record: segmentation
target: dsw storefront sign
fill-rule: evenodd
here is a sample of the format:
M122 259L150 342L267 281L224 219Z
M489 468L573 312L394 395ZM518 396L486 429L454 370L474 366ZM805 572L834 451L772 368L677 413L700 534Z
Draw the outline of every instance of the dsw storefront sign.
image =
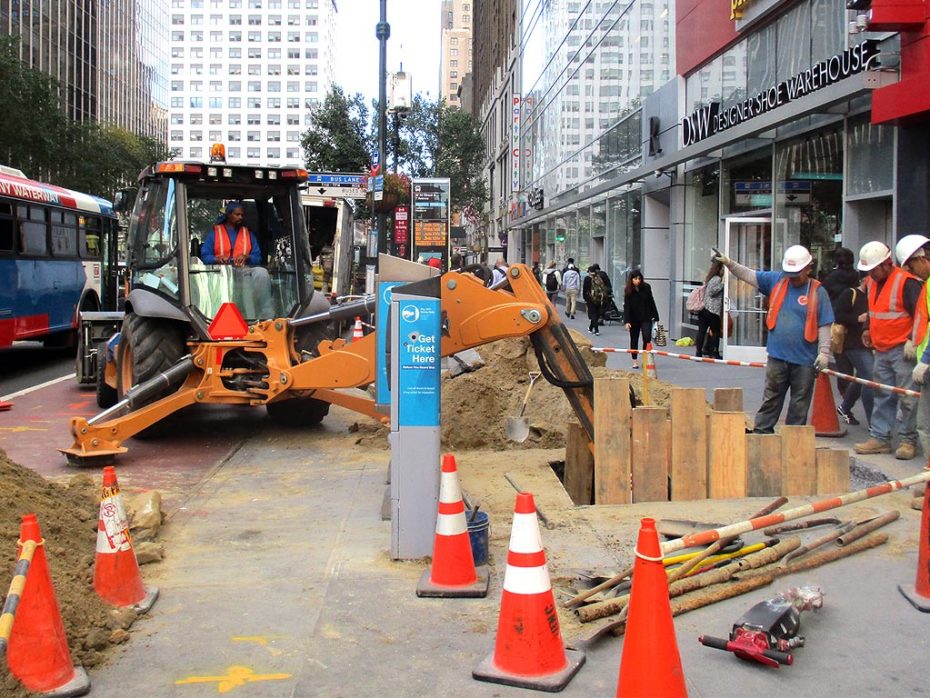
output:
M765 90L750 98L723 109L720 102L714 102L695 111L681 120L683 146L688 146L826 87L872 67L877 58L879 51L877 41L866 40L861 43L820 62L814 66Z

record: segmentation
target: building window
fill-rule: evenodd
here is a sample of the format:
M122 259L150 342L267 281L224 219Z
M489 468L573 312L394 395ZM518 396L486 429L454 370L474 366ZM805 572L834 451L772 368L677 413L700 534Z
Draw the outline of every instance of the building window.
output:
M229 158L232 159L238 159L240 156L240 148L236 147L229 149Z
M281 64L269 64L267 73L271 76L277 76L281 74Z
M241 53L241 48L229 48L228 54L230 59L240 59L242 54Z
M250 64L248 67L248 75L260 75L261 68L261 64Z
M269 97L267 105L269 109L279 109L281 105L281 101L280 98L274 97Z
M184 114L172 114L170 122L172 125L184 124Z
M175 81L171 81L171 91L183 91L184 85L183 81L179 80Z
M250 142L258 142L260 139L260 131L247 131L247 140Z
M227 125L241 125L241 114L229 114L227 117Z
M261 59L262 53L260 48L248 48L248 59Z
M249 15L248 22L249 26L261 26L262 22L262 18L261 15Z
M199 142L203 140L203 132L198 130L199 131L190 131L190 140Z
M241 92L241 81L237 80L232 80L228 82L229 87L228 88L230 92Z
M247 100L247 107L250 109L261 109L261 98L253 97L248 97Z
M203 108L203 97L191 97L189 103L191 108Z
M268 42L281 42L281 31L272 31L268 33Z
M299 125L300 123L298 115L294 115L288 114L286 117L286 125Z
M209 97L209 108L222 108L222 97Z
M190 125L202 125L203 121L203 114L192 114L190 118Z
M299 87L300 83L296 81L287 81L287 92L299 92Z
M261 42L261 32L255 31L249 31L248 34L248 42Z
M227 101L228 107L232 109L237 109L241 108L241 97L229 97Z
M280 125L280 114L270 114L267 116L266 123L269 125Z
M281 92L281 85L280 81L268 81L267 86L267 90L270 92Z
M257 160L260 156L260 148L247 148L247 158L251 160Z
M247 125L261 125L261 118L260 114L249 114L247 117Z
M249 92L261 92L261 81L249 81L247 88Z
M222 123L222 115L217 113L211 113L209 116L209 124L214 125L218 125Z
M172 15L171 24L175 26L184 25L184 15L176 14Z
M171 40L174 42L179 42L184 41L184 37L185 35L183 31L172 31L171 36Z
M281 26L282 20L280 15L270 15L268 18L268 24L271 26Z
M241 141L241 132L237 130L235 131L228 131L228 140L232 142L237 142Z
M183 132L179 130L172 130L170 134L170 139L173 141L178 141L183 139Z

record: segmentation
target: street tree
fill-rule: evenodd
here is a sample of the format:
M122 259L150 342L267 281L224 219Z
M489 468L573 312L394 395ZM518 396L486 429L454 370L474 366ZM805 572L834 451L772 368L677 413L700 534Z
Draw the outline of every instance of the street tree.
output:
M348 98L340 86L333 86L322 105L312 111L310 127L302 136L302 144L308 169L313 171L360 172L367 170L371 156L372 144L368 129L368 109L361 93Z

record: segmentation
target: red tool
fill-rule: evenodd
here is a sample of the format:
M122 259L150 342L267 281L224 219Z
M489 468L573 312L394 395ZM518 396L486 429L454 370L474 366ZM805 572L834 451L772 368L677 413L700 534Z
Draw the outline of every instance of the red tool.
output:
M700 636L698 641L706 646L731 652L741 659L756 662L778 669L781 664L790 665L794 662L790 650L804 645L805 639L799 635L801 611L819 610L823 603L823 592L819 587L808 586L792 588L772 599L756 604L734 623L728 640L709 636Z

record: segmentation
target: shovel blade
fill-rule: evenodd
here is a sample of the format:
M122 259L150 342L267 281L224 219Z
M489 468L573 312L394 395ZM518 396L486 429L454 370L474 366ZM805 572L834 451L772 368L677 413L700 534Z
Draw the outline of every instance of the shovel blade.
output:
M504 430L506 438L517 443L522 443L529 437L529 422L527 417L507 417Z

